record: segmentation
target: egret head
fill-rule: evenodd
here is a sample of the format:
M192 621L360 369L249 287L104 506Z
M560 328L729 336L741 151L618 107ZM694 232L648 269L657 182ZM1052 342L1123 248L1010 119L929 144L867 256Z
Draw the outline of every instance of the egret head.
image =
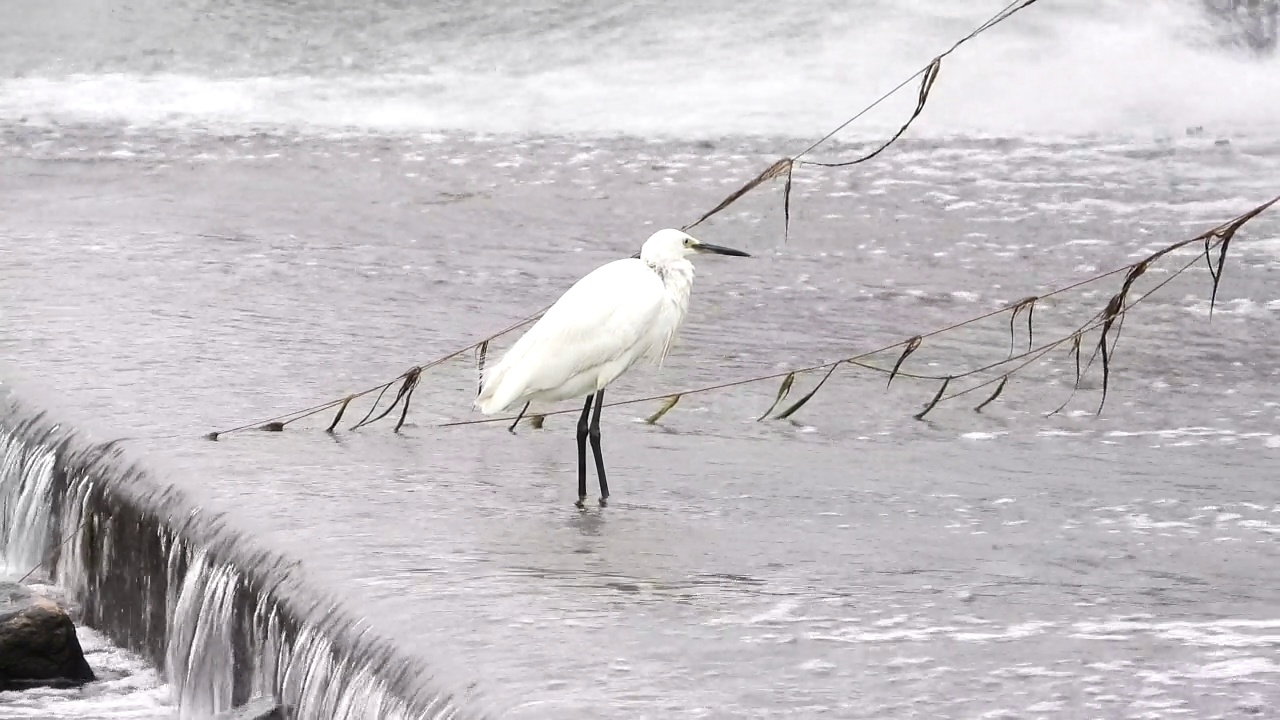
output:
M668 228L657 231L643 244L639 257L647 262L660 263L682 259L696 253L705 253L745 257L751 257L747 252L702 242L680 230Z

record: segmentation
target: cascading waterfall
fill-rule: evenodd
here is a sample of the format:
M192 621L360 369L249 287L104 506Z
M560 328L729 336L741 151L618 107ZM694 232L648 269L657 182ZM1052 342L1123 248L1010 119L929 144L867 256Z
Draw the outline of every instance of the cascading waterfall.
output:
M275 695L299 718L319 720L330 718L472 718L483 714L462 707L463 697L441 689L421 661L406 657L331 600L303 587L293 565L269 553L248 549L251 543L194 506L173 488L162 488L145 469L125 463L118 446L87 443L74 431L52 423L0 388L0 506L7 520L0 524L0 558L19 575L36 566L82 607L82 621L121 645L150 658L165 672L184 720L223 711L257 695Z
M51 497L55 453L43 444L28 445L20 441L0 424L0 471L5 473L0 481L0 509L4 509L4 519L0 524L0 555L10 573L36 565L47 553L47 534L41 530L49 526L51 504L45 499ZM14 473L12 481L8 475Z

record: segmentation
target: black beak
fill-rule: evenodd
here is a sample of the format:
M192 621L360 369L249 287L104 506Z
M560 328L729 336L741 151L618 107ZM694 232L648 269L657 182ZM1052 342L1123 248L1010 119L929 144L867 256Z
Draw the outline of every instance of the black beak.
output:
M710 253L730 256L743 257L751 257L749 253L739 250L707 243L699 243L695 246L699 252Z

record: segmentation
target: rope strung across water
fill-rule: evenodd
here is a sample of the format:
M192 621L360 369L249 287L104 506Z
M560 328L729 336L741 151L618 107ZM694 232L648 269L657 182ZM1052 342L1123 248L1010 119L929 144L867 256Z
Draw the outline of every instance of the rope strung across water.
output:
M1117 338L1112 336L1127 313L1204 259L1208 265L1212 281L1210 311L1212 315L1227 249L1241 227L1279 202L1279 195L1201 234L1163 247L1141 260L1019 300L996 309L895 343L830 362L684 390L606 403L606 407L664 400L663 408L645 420L652 425L684 396L706 393L765 381L782 380L776 399L760 420L765 419L788 394L796 376L826 370L825 374L816 387L800 400L773 418L784 419L805 405L839 366L846 364L888 375L890 384L896 376L943 383L932 401L914 417L921 419L939 404L997 384L997 391L974 409L979 411L998 397L1012 376L1053 350L1068 344L1076 359L1076 375L1072 398L1080 388L1081 382L1096 359L1101 357L1103 369L1102 399L1097 410L1101 412L1108 390L1111 358ZM956 330L1005 313L1011 313L1011 342L1013 337L1012 323L1021 312L1028 311L1028 329L1031 329L1031 311L1038 302L1121 274L1125 276L1121 290L1109 299L1106 306L1067 334L1004 359L950 375L909 374L900 370L903 361L919 347L923 340ZM1177 250L1198 243L1203 243L1203 249L1183 265L1171 271L1167 277L1137 298L1129 299L1133 283L1163 257ZM993 378L948 395L944 393L950 383L1003 367L1011 368ZM1084 337L1095 330L1100 332L1092 355L1084 367L1080 366L1081 348ZM902 348L893 369L866 362L869 358ZM450 427L510 421L513 416L441 423L433 427ZM540 413L545 416L579 412L576 408ZM1065 402L1049 415L1059 413L1070 401Z
M898 376L944 383L933 400L917 417L921 418L938 403L958 397L998 381L1000 387L978 410L996 399L1011 375L1065 342L1073 342L1078 365L1081 339L1085 333L1101 328L1103 335L1093 355L1102 357L1104 374L1104 403L1111 353L1106 341L1114 322L1144 297L1126 306L1124 300L1134 276L1128 279L1115 307L1109 307L1065 337L998 362L951 376L920 375L901 371L901 364L925 339L1011 311L1010 330L1018 314L1026 310L1029 331L1036 301L1124 272L1133 273L1138 264L1144 269L1167 252L1194 242L1204 241L1206 260L1214 248L1221 252L1216 272L1210 261L1214 300L1228 243L1239 227L1274 204L1278 197L1203 235L1171 245L1142 262L1107 272L954 324L878 349L833 362L677 392L607 403L613 406L665 399L665 406L646 420L653 424L683 396L784 378L773 406L759 419L765 419L787 395L797 375L826 369L827 373L807 395L775 417L787 418L808 402L839 365L846 363L889 375L889 383ZM796 154L778 160L683 229L694 228L767 181L784 175L784 238L789 235L790 195L794 170L799 164L820 167L847 167L871 160L898 140L921 114L940 71L942 60L973 39L1039 0L1014 0L889 91ZM475 349L482 373L490 342L533 322L549 309L549 305L478 341L410 369L388 382L310 407L204 435L213 441L224 435L251 429L282 431L287 425L323 412L338 409L326 431L334 432L352 402L376 393L375 401L352 430L383 419L399 405L401 409L395 432L405 424L411 395L425 372ZM832 162L800 160L832 139L841 131L917 79L921 77L915 110L897 132L873 151L850 161ZM949 383L1023 359L1024 363L999 377L948 396L944 394ZM904 350L891 370L865 362L868 357L899 348ZM512 420L508 417L445 423L436 427L450 427ZM399 387L391 404L375 415L385 394L398 383ZM567 410L532 415L530 422L540 424L544 416L571 412ZM1184 267L1168 279L1186 271ZM1228 228L1230 235L1218 236Z

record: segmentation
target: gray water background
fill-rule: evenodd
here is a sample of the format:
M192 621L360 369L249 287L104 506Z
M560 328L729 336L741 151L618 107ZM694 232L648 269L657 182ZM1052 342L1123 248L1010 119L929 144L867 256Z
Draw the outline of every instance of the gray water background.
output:
M360 390L535 311L595 265L632 253L652 229L688 222L775 158L841 118L824 86L842 78L803 73L832 59L827 49L793 58L810 104L787 107L779 57L714 66L753 79L771 60L774 77L743 88L688 71L670 91L758 112L673 114L669 97L645 114L628 104L687 67L761 37L766 52L795 46L825 8L811 5L782 33L762 5L696 45L644 34L681 23L593 8L518 22L436 6L335 20L339 6L170 6L143 21L52 2L27 29L67 35L56 57L18 31L6 35L0 140L0 345L7 372L27 376L129 441L179 486L302 563L320 586L336 588L379 629L481 693L510 717L1206 717L1268 714L1280 699L1276 464L1280 224L1272 214L1248 226L1232 249L1212 322L1202 266L1155 294L1125 322L1105 414L1096 418L1097 380L1062 415L1043 417L1068 396L1075 373L1065 352L1029 369L981 416L961 400L911 420L937 386L842 369L792 422L756 422L777 389L771 382L687 397L655 427L638 423L657 403L607 410L603 437L614 493L609 509L574 510L572 420L558 417L512 438L500 424L442 430L440 422L473 418L474 366L462 358L426 375L402 435L384 425L331 437L319 432L328 417L282 434L248 433L210 444L200 434ZM704 227L701 238L750 250L756 258L701 261L689 324L665 367L632 372L608 393L617 400L812 365L869 350L1130 261L1245 211L1280 188L1280 143L1263 130L1268 74L1218 49L1176 44L1110 83L1059 75L1058 92L1027 98L1028 85L982 83L978 70L1030 71L1007 62L1032 44L1046 51L1106 19L1119 38L1145 37L1117 4L1071 3L998 29L940 89L914 140L854 170L797 173L791 237L783 243L780 189L760 190ZM1160 60L1199 98L1199 115L1155 92L1072 125L1026 133L1057 106L1120 91ZM1008 354L1007 317L924 345L906 367L940 375ZM917 42L933 48L990 12L941 14L932 2L873 9L890 28L934 18ZM1048 339L1103 307L1119 278L1037 308L1037 337ZM567 87L566 72L605 100L584 110L529 88ZM264 26L281 36L250 55L225 51ZM879 81L913 59L908 46L874 72ZM1254 84L1225 91L1215 62ZM206 29L174 42L172 30L196 15ZM421 74L392 88L369 78L390 71ZM817 26L830 36L861 31L852 19ZM583 63L629 68L623 83ZM503 112L478 111L492 97L509 98ZM873 119L850 140L869 140L879 128ZM1062 60L1039 61L1040 80Z

